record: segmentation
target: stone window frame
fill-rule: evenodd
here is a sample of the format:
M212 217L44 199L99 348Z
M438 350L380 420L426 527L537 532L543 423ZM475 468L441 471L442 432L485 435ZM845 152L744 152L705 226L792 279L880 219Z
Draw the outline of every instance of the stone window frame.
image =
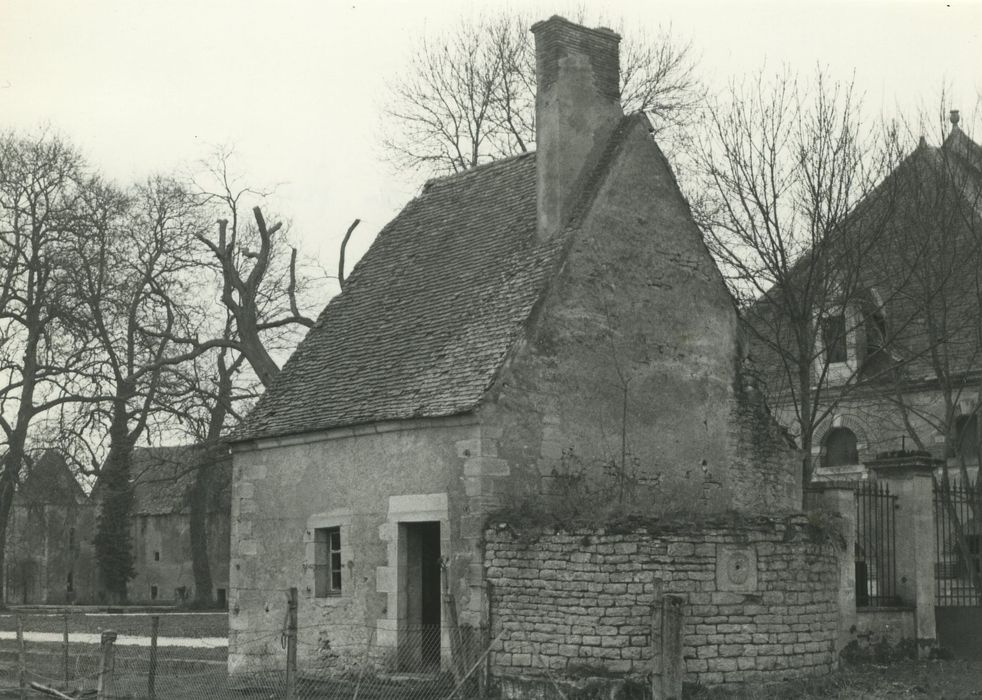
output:
M825 434L822 439L822 467L831 468L854 465L860 464L859 453L859 438L854 430L845 425L838 425L830 428ZM846 461L835 464L830 463L833 456L839 457L838 451L833 452L829 442L841 436L847 436L850 441Z
M821 310L814 317L815 331L814 380L819 381L824 376L824 381L831 385L839 385L847 383L859 369L859 360L857 346L858 340L857 311L853 304L847 304L841 308L829 308ZM824 340L824 325L828 319L841 317L843 321L843 328L845 335L842 341L845 346L846 357L844 361L828 361Z
M868 302L858 296L853 299L830 305L814 314L815 336L814 376L817 381L825 371L825 382L833 386L846 384L852 381L872 354L871 349L873 330L870 326L875 326L876 335L882 336L876 350L883 350L883 344L888 338L888 325L887 310L878 289L871 287L865 290L869 297ZM824 328L828 319L843 318L845 361L828 361L824 338Z
M307 520L304 536L304 553L303 589L305 597L316 604L332 605L351 598L354 586L354 578L351 573L354 563L354 549L351 545L351 513L345 508L311 515ZM316 530L337 529L340 537L341 569L342 584L339 592L321 596L316 596Z
M865 422L851 414L836 414L819 425L814 431L811 454L814 459L814 466L824 469L826 453L825 446L826 440L830 432L836 428L848 428L856 437L856 445L859 464L864 464L870 455L870 440Z
M314 539L314 596L320 598L341 595L344 587L343 580L343 567L341 551L341 535L339 526L313 529Z

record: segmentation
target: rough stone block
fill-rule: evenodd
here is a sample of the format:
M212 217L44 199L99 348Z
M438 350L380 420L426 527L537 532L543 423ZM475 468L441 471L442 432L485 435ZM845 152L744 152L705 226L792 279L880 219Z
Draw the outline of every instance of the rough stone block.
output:
M738 546L727 545L718 547L716 563L716 583L719 591L736 591L751 592L757 590L758 580L758 565L756 548L751 546Z
M464 464L464 472L465 476L506 476L510 475L510 466L508 461L500 458L487 456L476 456L465 459Z

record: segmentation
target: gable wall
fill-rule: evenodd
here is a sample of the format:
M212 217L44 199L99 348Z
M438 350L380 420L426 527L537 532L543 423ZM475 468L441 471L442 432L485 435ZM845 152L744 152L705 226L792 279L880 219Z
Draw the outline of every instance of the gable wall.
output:
M499 426L504 437L498 449L514 470L507 487L513 499L523 499L543 488L559 492L564 485L554 478L583 469L595 475L595 488L611 490L612 479L602 476L603 463L622 462L622 436L626 445L627 473L636 472L643 484L628 478L624 497L616 488L618 502L630 501L632 492L656 509L717 511L759 503L747 492L759 488L762 474L736 479L729 473L739 461L742 433L734 389L739 365L736 314L731 300L665 162L640 122L636 122L572 245L566 264L531 326L528 341L495 383L492 403L481 410L482 420ZM781 471L770 508L792 507L784 458L760 468ZM755 459L745 459L742 468L754 469Z

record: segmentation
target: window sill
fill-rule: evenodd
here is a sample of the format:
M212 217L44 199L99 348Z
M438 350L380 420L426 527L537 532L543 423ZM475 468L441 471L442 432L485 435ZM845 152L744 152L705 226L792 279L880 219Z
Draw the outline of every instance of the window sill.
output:
M335 605L345 600L350 596L343 591L340 593L323 596L316 596L312 594L308 594L309 599L314 603L329 606Z

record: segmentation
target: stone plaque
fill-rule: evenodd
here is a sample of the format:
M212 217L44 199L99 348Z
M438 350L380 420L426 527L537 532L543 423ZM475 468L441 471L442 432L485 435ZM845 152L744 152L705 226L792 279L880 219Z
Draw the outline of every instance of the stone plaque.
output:
M753 592L757 590L757 559L755 547L751 546L719 545L717 549L716 568L716 578L717 590L722 591Z

